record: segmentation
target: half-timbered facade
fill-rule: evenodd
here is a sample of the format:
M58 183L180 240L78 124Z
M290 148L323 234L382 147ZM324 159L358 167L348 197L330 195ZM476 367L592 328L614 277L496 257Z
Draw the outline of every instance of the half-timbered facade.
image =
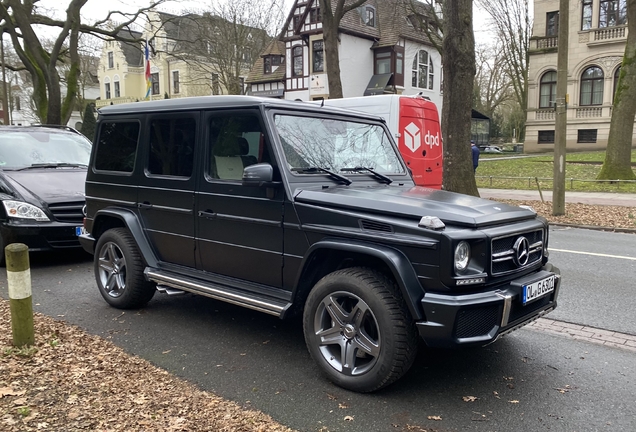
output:
M361 6L345 14L339 26L339 57L343 95L345 97L392 93L401 94L421 94L428 97L441 107L441 57L427 36L422 26L427 22L427 7L422 3L410 0L369 0ZM326 56L323 38L321 13L318 0L296 0L278 39L284 46L284 56L280 59L285 74L281 81L280 70L268 80L265 63L256 63L248 80L252 94L262 94L267 83L275 84L276 96L288 99L313 100L329 97ZM284 83L284 94L280 95L280 82ZM267 51L262 54L262 61L271 54ZM332 0L334 7L337 0Z

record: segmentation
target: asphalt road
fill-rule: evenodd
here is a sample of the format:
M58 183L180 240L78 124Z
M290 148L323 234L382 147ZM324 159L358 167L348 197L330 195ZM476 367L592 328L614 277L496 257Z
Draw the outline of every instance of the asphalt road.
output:
M302 431L379 431L425 430L434 431L539 431L634 430L636 415L636 357L633 352L591 344L530 329L522 329L485 348L463 351L433 351L422 348L412 370L395 385L372 395L355 394L334 386L323 378L307 354L299 322L282 321L270 316L208 299L189 295L173 297L158 294L144 310L124 312L111 308L102 300L95 286L90 257L33 254L32 259L32 283L36 310L77 325L92 333L108 338L132 354L138 355L171 372L221 396L263 411L282 423ZM635 334L634 314L635 262L621 257L634 257L636 236L581 230L555 229L551 234L552 259L564 275L559 308L548 317ZM5 274L0 279L0 296L7 298ZM574 252L605 254L609 257L589 255ZM471 403L462 399L470 396L478 398Z

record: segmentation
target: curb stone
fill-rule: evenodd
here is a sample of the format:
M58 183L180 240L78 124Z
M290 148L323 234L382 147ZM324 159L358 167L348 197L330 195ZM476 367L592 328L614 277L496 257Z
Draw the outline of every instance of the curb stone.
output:
M585 225L565 223L555 222L549 222L549 226L562 227L567 227L583 229L594 230L599 231L614 232L623 233L636 234L636 228L629 228L609 227L590 225Z

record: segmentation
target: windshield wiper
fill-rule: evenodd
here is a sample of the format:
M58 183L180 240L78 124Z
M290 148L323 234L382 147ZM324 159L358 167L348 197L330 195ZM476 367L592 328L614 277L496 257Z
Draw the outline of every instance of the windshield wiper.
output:
M345 176L321 167L294 167L290 170L299 173L317 173L319 172L328 174L332 178L337 180L349 186L352 182L350 179Z
M366 171L370 173L376 178L386 183L386 184L390 184L394 181L391 178L372 169L368 167L358 166L357 167L345 168L341 168L340 172L341 171L346 171L357 172Z
M31 169L44 168L51 168L66 167L87 168L87 165L83 164L71 163L36 163L29 166L17 169L16 171L27 170Z

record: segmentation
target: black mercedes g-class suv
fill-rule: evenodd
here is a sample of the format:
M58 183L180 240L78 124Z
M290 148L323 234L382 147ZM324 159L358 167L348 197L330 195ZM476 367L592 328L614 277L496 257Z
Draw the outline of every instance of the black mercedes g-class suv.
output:
M100 110L86 183L86 232L79 238L85 249L95 255L94 268L99 292L110 305L119 308L142 308L157 292L199 294L281 317L301 312L307 346L314 360L332 381L343 387L362 392L375 391L397 380L409 369L417 353L418 335L431 347L483 346L555 309L560 281L559 271L547 262L548 224L531 210L464 195L415 186L382 118L306 103L242 96L210 96L108 106Z

